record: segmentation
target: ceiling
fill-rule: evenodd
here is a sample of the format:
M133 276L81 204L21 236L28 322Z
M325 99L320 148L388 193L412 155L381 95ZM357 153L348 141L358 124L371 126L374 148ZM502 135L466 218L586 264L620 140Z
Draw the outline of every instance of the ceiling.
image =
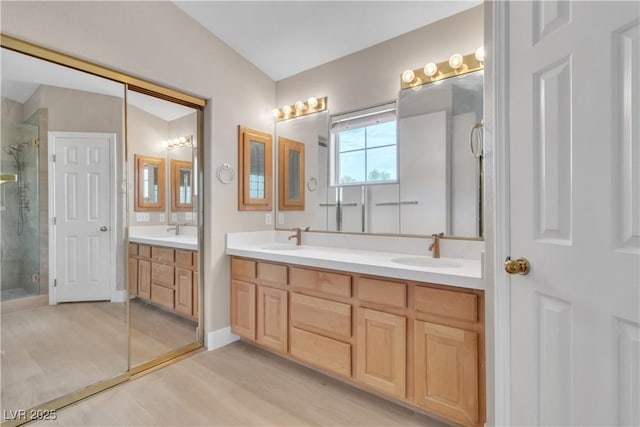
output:
M176 5L276 82L283 79L398 36L480 4L482 1L450 1L173 1Z

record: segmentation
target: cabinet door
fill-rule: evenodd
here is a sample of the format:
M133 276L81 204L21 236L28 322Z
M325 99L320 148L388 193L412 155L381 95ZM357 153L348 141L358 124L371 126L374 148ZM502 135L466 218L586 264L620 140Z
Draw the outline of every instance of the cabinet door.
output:
M193 316L193 275L191 270L175 267L175 287L176 291L175 298L175 310L180 313L190 316Z
M138 295L138 260L134 258L128 258L128 286L130 295ZM136 253L137 251L137 244L136 246Z
M406 321L405 317L363 308L358 308L357 342L357 369L356 379L360 382L389 395L396 397L404 398L406 393L405 387L406 381Z
M142 298L149 299L151 298L151 262L143 260L138 260L138 296Z
M287 353L288 348L287 333L288 330L287 323L288 312L287 295L286 291L259 286L258 291L257 324L257 342L265 346L282 353Z
M452 420L467 425L474 425L478 423L478 336L476 332L419 321L415 321L414 335L415 367L415 398L418 405Z
M240 281L232 280L231 287L231 300L230 321L231 331L236 334L255 341L256 335L256 285Z

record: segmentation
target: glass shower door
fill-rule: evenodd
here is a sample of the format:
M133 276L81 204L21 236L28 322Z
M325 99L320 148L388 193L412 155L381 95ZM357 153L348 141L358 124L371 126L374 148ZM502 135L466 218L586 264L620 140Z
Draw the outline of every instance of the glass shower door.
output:
M37 144L38 127L24 124L2 124L1 134L0 169L2 174L13 175L14 180L9 180L0 184L0 224L1 254L0 301L40 294L39 271L40 266L39 183L39 148Z

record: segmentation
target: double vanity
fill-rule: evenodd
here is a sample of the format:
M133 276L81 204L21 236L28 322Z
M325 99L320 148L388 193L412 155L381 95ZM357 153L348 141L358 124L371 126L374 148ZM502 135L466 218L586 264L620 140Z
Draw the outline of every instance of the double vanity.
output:
M249 233L232 233L227 236L227 254L231 255L231 330L249 342L359 387L409 406L419 408L450 422L473 426L482 425L485 419L484 336L484 296L480 257L483 242L442 240L442 258L432 258L427 249L432 239L421 238L373 236L326 233L304 233L301 246L287 240L290 233L281 230Z

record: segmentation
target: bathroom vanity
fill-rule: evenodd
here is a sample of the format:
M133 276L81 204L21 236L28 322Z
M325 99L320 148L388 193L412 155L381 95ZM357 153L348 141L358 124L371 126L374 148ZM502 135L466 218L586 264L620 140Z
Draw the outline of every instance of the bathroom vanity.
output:
M231 255L231 330L247 341L361 388L459 424L477 426L485 422L484 297L479 260L443 258L439 260L428 257L367 250L309 246L296 247L286 243L228 243L227 253Z
M198 294L197 290L198 258L197 243L191 242L196 236L177 236L131 235L129 244L128 271L129 294L163 309L196 321L198 317Z

